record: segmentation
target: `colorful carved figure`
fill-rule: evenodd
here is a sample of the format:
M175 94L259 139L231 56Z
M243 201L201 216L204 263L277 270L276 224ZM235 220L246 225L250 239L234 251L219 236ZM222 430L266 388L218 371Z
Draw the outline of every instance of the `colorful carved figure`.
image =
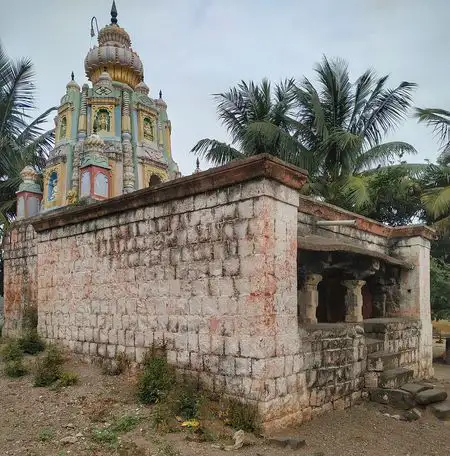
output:
M101 109L97 111L96 118L94 124L94 129L98 132L110 132L110 114L108 110L104 109Z
M60 139L64 139L66 137L67 131L67 119L65 116L61 118L60 125L60 132L59 137Z
M151 119L147 117L144 120L143 128L144 134L144 138L148 140L153 141L154 139L154 132L153 123Z
M51 173L51 174L48 181L48 201L54 201L56 198L58 194L58 176L56 172L55 171Z

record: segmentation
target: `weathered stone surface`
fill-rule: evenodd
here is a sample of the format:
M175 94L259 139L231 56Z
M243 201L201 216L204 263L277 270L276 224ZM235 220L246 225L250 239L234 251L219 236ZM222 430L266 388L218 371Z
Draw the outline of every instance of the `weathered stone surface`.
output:
M436 417L442 420L450 420L450 401L444 401L446 402L436 403L430 406L431 411L432 410Z
M429 389L416 394L415 398L418 404L422 405L426 405L438 402L444 401L447 399L447 395L446 391L433 389Z
M424 391L434 388L431 386L418 383L408 383L401 386L401 389L405 391L409 392L414 395L415 395L423 391Z
M272 437L268 439L268 442L272 445L282 448L289 448L293 450L296 450L305 446L307 442L303 439L296 437L292 437L284 436L282 437Z
M403 410L409 410L415 406L415 402L412 394L402 390L398 389L393 389L377 388L370 391L370 397L371 401L392 406L392 407Z
M400 368L391 369L381 373L378 384L382 388L398 388L402 385L409 382L412 380L414 373L412 369L410 369L399 367Z
M400 353L376 352L368 355L368 370L373 371L382 372L386 370L393 369L399 367L400 359Z

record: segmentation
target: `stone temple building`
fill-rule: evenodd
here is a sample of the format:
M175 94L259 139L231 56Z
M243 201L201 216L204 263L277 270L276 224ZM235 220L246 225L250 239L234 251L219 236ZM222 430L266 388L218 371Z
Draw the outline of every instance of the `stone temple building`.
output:
M99 47L89 52L85 65L94 87L80 90L72 81L58 113L56 146L45 173L42 210L38 212L40 191L34 169L23 170L24 181L18 194L18 212L23 218L14 223L4 241L4 333L11 336L20 335L25 309L38 309L38 331L45 340L61 343L83 357L113 360L120 352L139 363L149 347L164 347L169 363L211 390L257 406L267 430L307 421L324 412L353 406L367 389L396 387L414 378L427 378L433 375L429 261L433 230L423 226L390 227L304 196L299 191L307 180L306 172L264 154L180 178L170 152L170 127L162 99L148 99L140 61L130 48L128 35L117 25L114 7L111 24L99 33ZM67 204L78 196L88 195L90 204Z
M139 56L131 47L130 35L118 24L116 7L114 1L111 13L111 23L98 32L98 45L90 49L85 59L86 74L92 86L85 84L81 87L75 82L73 73L60 104L55 121L55 147L51 152L44 172L43 191L32 185L32 173L28 168L22 178L29 184L22 187L18 195L18 217L23 217L39 208L43 212L75 203L80 198L102 200L161 183L179 176L178 167L172 158L171 145L171 123L167 115L167 107L160 90L158 99L151 98L149 88L144 81L144 68Z

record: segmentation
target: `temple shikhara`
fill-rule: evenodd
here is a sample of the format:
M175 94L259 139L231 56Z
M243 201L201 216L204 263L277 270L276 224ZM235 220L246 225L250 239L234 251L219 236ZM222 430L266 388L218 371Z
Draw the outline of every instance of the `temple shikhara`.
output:
M18 218L36 213L38 207L44 212L74 203L82 198L102 200L168 181L179 176L178 166L172 158L171 145L171 124L167 114L167 106L160 91L157 98L151 98L149 87L144 81L144 67L138 54L132 49L130 35L118 23L116 6L114 2L111 12L111 23L98 32L98 46L91 48L85 59L86 75L91 83L79 86L72 76L66 87L66 92L61 101L55 121L55 145L44 171L43 190L32 183L38 179L32 169L27 168L22 175L25 182L18 194Z
M22 172L23 182L18 193L17 219L4 239L4 336L19 336L23 330L24 313L31 308L38 313L37 331L45 340L62 344L82 357L111 363L120 353L140 364L150 347L164 348L169 362L210 390L257 406L265 427L272 429L309 420L329 410L350 407L369 394L383 398L407 382L432 376L432 332L430 308L430 243L436 234L425 226L390 227L302 195L301 190L308 178L307 172L264 154L208 170L181 177L171 154L171 124L161 94L153 99L143 77L143 63L131 47L130 35L118 25L114 2L110 24L98 31L98 46L89 51L85 60L86 73L92 85L79 86L72 77L57 113L55 146L45 167L42 190L35 169L27 167Z

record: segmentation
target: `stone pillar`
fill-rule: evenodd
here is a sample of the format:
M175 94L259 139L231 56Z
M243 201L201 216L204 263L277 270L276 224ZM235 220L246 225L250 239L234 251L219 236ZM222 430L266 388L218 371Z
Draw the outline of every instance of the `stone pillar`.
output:
M302 288L298 292L298 301L300 321L306 324L317 324L317 319L316 314L318 303L318 292L317 288L322 279L321 274L307 274Z
M413 317L421 320L421 333L419 339L419 348L418 375L422 378L427 378L433 376L432 359L432 331L431 316L430 293L430 240L433 233L427 229L420 227L415 228L423 230L415 236L410 236L415 232L409 233L410 237L405 237L398 240L396 244L395 254L412 264L415 267L411 270L403 270L400 282L401 292L400 303L397 315L399 317Z
M345 298L346 314L345 321L349 323L357 323L363 321L363 312L362 314L363 303L362 288L366 282L362 280L346 280L341 283L346 287L347 290Z
M133 159L133 151L131 141L130 124L130 97L128 91L123 91L122 125L122 139L123 161L123 193L129 193L135 190L135 179Z

